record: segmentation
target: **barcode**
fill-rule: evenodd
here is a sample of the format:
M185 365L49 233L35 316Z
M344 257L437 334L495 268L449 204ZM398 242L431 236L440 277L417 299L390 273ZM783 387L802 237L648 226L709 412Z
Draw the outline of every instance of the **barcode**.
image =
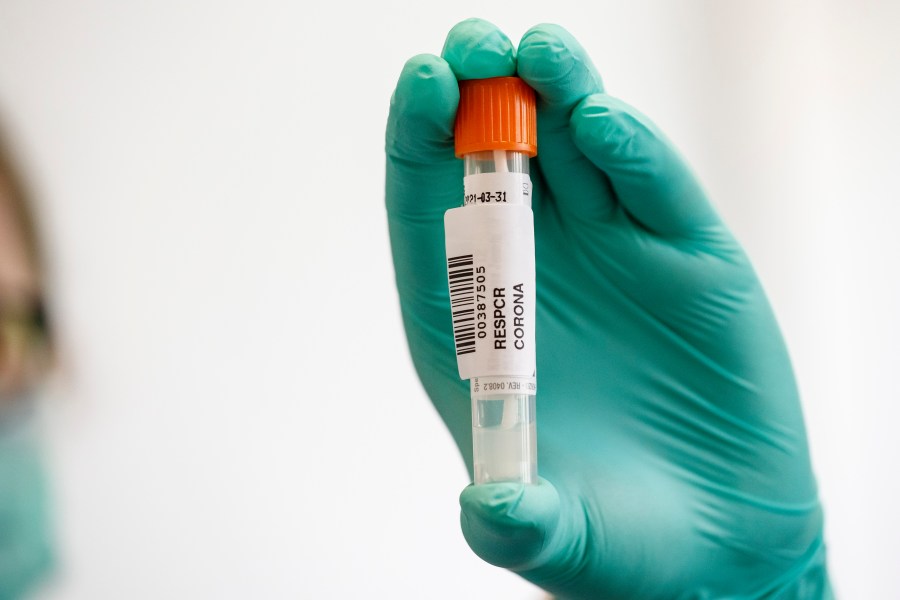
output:
M475 341L476 337L475 318L474 277L473 254L448 258L448 275L454 337L457 355L472 353L476 350Z

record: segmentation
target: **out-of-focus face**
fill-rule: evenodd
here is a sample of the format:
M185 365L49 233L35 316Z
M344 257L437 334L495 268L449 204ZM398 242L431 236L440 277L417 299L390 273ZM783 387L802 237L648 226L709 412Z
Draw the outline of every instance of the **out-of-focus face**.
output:
M7 176L0 171L0 405L20 394L36 381L42 370L45 354L38 271L33 251L29 246L30 237L21 213L22 207L13 196L15 192Z

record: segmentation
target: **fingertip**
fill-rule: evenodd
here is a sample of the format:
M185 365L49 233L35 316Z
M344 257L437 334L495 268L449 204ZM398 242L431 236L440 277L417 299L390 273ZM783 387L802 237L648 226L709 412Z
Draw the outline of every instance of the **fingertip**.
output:
M465 488L460 496L461 524L464 536L474 552L486 561L497 566L514 569L526 565L538 555L543 548L547 539L555 530L559 515L560 499L554 486L545 480L541 480L537 485L509 483L484 484Z
M523 35L519 45L517 67L519 75L534 88L546 103L572 105L586 95L604 90L602 80L582 45L564 28L558 25L545 23L534 26Z
M515 48L510 39L495 25L485 20L477 18L469 18L455 25L448 34L441 55L447 62L459 80L509 76L515 75L516 69L516 57Z
M420 54L411 58L405 63L390 102L390 111L386 134L386 150L390 156L430 158L429 154L433 150L442 155L452 148L453 124L459 99L458 83L447 62L440 57L429 54Z
M569 46L574 40L567 30L555 24L544 23L532 27L523 35L519 45L519 54L520 62L518 66L519 74L533 82L538 83L555 80L570 70L575 61L575 57Z
M443 58L430 54L419 54L409 59L404 65L391 101L391 108L407 114L431 115L449 112L454 113L458 102L458 87L457 82L449 65Z

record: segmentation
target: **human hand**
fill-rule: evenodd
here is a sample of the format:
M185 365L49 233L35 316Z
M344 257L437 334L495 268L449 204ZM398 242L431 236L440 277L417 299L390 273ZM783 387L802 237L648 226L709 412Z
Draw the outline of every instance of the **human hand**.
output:
M538 101L538 157L532 160L537 271L537 337L539 485L495 484L466 487L461 496L463 533L473 550L486 561L509 569L562 598L830 598L822 533L823 524L795 382L778 326L748 258L713 209L700 185L673 146L642 113L604 92L601 79L578 41L557 25L539 25L526 32L517 51L505 35L487 22L471 19L451 29L441 57L420 54L405 65L392 98L386 137L386 201L394 262L404 324L415 367L431 399L471 469L472 449L469 389L457 374L446 281L443 212L461 204L463 167L453 151L453 125L458 99L457 80L518 75L536 90Z

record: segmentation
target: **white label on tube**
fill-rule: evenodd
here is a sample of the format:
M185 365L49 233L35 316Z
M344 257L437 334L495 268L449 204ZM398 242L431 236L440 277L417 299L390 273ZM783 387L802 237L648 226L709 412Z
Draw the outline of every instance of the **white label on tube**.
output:
M448 210L445 214L446 244L452 321L460 378L465 379L496 376L533 379L535 375L535 272L533 216L530 206L491 201Z
M467 206L474 204L515 204L531 206L532 185L529 175L523 173L508 172L504 173L485 173L466 176L463 181L465 190L464 203Z
M496 395L511 394L525 394L536 395L536 381L534 377L496 376L486 376L484 377L473 377L470 381L470 389L472 398Z

